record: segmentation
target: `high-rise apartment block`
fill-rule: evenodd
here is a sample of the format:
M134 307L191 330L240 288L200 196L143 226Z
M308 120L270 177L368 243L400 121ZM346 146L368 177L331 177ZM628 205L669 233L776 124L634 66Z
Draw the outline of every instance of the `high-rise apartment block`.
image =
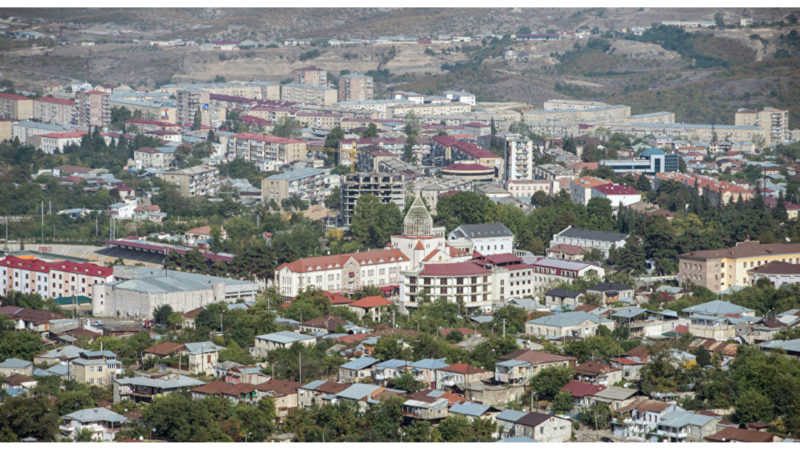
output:
M351 73L340 77L339 82L339 101L352 101L373 100L373 78L359 73Z
M328 86L327 73L324 69L314 66L310 66L294 70L294 82L298 84L327 87Z
M340 219L343 225L350 225L352 215L359 197L363 194L373 194L384 204L391 202L397 204L400 209L404 210L404 183L403 176L398 174L382 173L370 172L372 173L357 173L345 174L342 178L341 184Z
M77 124L82 127L100 127L107 126L111 121L111 110L109 102L109 93L103 91L93 90L77 92L76 96Z
M758 111L750 109L739 109L735 114L735 125L740 126L757 126L764 130L766 135L766 142L763 144L768 147L782 143L790 139L789 124L789 111L770 107L765 107L762 111Z

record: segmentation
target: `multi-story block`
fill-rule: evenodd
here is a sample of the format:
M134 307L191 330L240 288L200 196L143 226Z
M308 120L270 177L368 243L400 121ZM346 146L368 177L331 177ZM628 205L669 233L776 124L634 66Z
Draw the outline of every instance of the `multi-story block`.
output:
M228 146L227 153L230 160L240 158L253 163L263 171L273 171L285 164L305 159L307 155L306 144L301 140L268 135L249 133L239 133L228 138Z
M350 73L339 78L339 92L338 101L350 101L369 100L373 99L373 78L359 73Z
M299 195L302 199L316 203L323 199L327 184L326 182L329 171L325 169L305 168L302 168L274 175L268 177L263 179L261 188L262 196L262 200L265 204L274 199L279 205L282 200L286 199L293 195Z
M275 282L282 297L288 298L295 297L299 291L311 287L336 292L352 292L367 286L395 286L400 284L401 273L410 269L410 259L397 249L379 250L299 259L290 263L284 263L275 269Z
M176 147L159 147L155 148L149 147L143 147L134 151L134 159L136 170L140 170L149 168L166 169L170 167L174 159Z
M33 100L33 112L32 117L40 121L48 123L53 123L67 126L73 122L76 109L76 102L73 100L48 97L42 97L37 99Z
M391 202L395 203L402 211L405 207L404 184L404 177L399 174L368 172L370 173L358 173L346 174L342 177L341 186L340 217L340 222L344 225L350 225L352 215L359 197L364 194L373 194L384 204Z
M463 302L466 313L481 310L489 310L493 303L493 288L492 271L478 264L471 262L461 262L461 263L427 264L420 270L403 273L403 279L400 288L400 307L406 309L417 308L423 299L435 300L441 298L454 303Z
M632 187L613 183L609 183L603 185L592 187L592 197L608 199L612 207L628 206L641 201L641 193Z
M503 162L503 158L484 148L470 142L460 141L450 136L445 135L441 136L437 136L431 139L430 164L440 167L448 166L458 162L473 162L489 168L494 168L498 178L503 179Z
M216 195L219 187L219 171L216 167L203 165L193 167L160 174L158 176L166 181L177 185L180 193L183 197L210 196Z
M458 247L464 247L459 241L465 241L469 242L471 248L482 255L488 255L507 254L512 253L514 235L506 226L499 222L491 224L467 224L459 226L448 234L448 242L452 245Z
M111 108L109 102L109 93L97 90L91 90L89 91L79 91L76 95L76 121L78 126L83 127L100 127L107 126L111 121Z
M505 180L508 182L518 180L534 180L534 175L533 171L535 151L533 142L529 139L518 136L507 135L505 138L505 170L506 176Z
M320 105L327 106L332 105L337 102L338 93L336 89L325 86L307 85L302 84L290 83L281 86L281 100L292 102L303 105Z
M63 153L65 147L69 145L79 145L84 135L84 132L57 132L33 136L28 139L28 143L33 146L40 149L47 154Z
M774 145L782 143L790 139L789 124L789 111L770 107L766 107L762 111L758 111L749 109L739 109L735 114L735 125L740 126L755 126L764 130L767 138L763 144L768 147Z
M749 270L772 262L800 263L800 244L761 244L757 242L743 242L733 247L715 250L696 251L683 254L679 256L679 281L683 284L690 283L707 288L713 292L718 293L735 286L749 286L751 281Z
M301 84L311 86L319 86L326 87L328 86L327 73L324 69L314 66L303 67L294 71L293 77L296 84Z
M19 292L29 294L38 294L45 298L62 297L77 295L91 297L96 284L113 281L113 271L109 268L89 263L75 263L70 261L48 262L37 259L23 259L10 255L0 261L0 289L5 294L12 292Z
M594 264L581 261L562 260L546 257L535 257L529 262L526 257L526 262L532 266L533 274L532 280L533 294L539 296L563 282L569 283L580 277L587 277L594 276L601 278L605 276L605 270L601 267Z
M122 368L121 362L117 360L117 356L113 352L107 351L85 351L80 353L80 357L72 360L70 363L70 378L80 383L102 386L110 386Z
M637 159L605 160L599 161L599 165L610 167L617 174L631 173L652 175L663 172L678 172L680 155L673 153L667 154L661 150L654 148L650 148L641 153Z
M205 127L217 127L226 120L225 108L214 107L211 103L211 94L207 91L196 89L178 90L176 94L177 100L177 106L176 110L177 120L178 124L193 124L197 112L199 111L200 115L200 124Z
M27 97L18 94L0 93L0 117L21 120L30 119L33 115L33 100Z

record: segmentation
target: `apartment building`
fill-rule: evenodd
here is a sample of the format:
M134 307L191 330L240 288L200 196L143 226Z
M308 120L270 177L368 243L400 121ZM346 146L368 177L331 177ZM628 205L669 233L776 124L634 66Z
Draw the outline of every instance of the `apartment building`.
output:
M211 95L208 91L204 91L196 89L178 90L176 94L177 102L176 114L178 124L193 124L196 112L200 111L200 121L202 126L207 127L216 127L226 120L225 108L216 108L211 105Z
M252 133L240 133L229 137L227 151L228 159L240 158L253 163L263 171L275 171L282 165L305 159L307 155L306 144L302 140Z
M632 187L613 183L609 183L603 185L592 187L592 197L606 199L610 201L612 207L628 206L641 201L641 193Z
M359 197L364 194L373 194L384 204L391 202L395 203L402 211L405 206L405 184L403 175L389 173L366 172L347 174L343 175L341 181L340 221L342 225L350 225L352 214Z
M161 120L172 123L177 122L177 104L176 100L168 98L129 98L118 93L110 95L109 99L109 103L112 108L118 108L123 107L129 110L134 114L138 112L144 120Z
M0 117L18 120L25 120L33 117L33 100L27 97L21 95L5 93L0 92Z
M337 102L338 93L336 89L323 86L309 85L290 83L281 86L281 100L295 103L303 105L315 105L330 106Z
M205 91L211 94L234 96L251 99L266 100L279 100L279 86L276 82L260 81L253 81L249 82L237 81L220 83L182 83L170 84L162 86L159 90L170 95L176 95L177 91L191 89Z
M543 103L543 109L547 111L569 110L578 111L590 110L594 108L609 106L608 104L601 102L558 99L551 99Z
M112 269L90 263L78 263L66 261L49 262L37 259L24 259L9 255L0 260L0 290L5 294L12 292L19 292L29 294L38 294L45 298L68 297L76 295L92 297L95 285L115 280Z
M159 147L155 148L149 147L143 147L134 151L134 159L136 170L140 170L149 168L164 169L169 168L174 160L174 158L177 147Z
M263 203L268 203L273 199L279 204L284 200L293 195L298 195L303 199L314 203L324 200L324 193L327 192L327 180L329 169L303 168L298 169L274 175L262 179L261 191Z
M328 87L327 73L324 69L314 66L308 66L300 69L296 69L293 74L294 83L302 85Z
M78 126L83 127L101 127L109 125L111 121L111 109L109 101L109 93L97 90L90 90L88 91L79 91L76 95L76 121Z
M329 130L339 126L343 117L341 114L327 113L312 111L299 111L295 114L295 118L305 127L327 130Z
M401 273L411 268L411 260L397 249L390 249L306 258L283 264L275 269L275 282L282 297L287 298L295 297L301 290L312 287L335 292L352 292L367 286L395 286L400 284Z
M32 118L47 123L53 123L66 126L70 125L73 121L76 110L76 102L73 100L48 97L42 97L37 99L33 100L33 109Z
M101 386L111 386L118 373L122 373L122 364L117 358L116 354L110 351L84 351L80 353L80 357L70 361L70 379L74 380L80 383Z
M526 180L533 180L534 178L533 166L534 168L535 150L532 140L520 136L508 135L505 138L505 153L504 157L505 163L505 181Z
M373 78L359 73L351 73L339 77L339 90L338 101L348 101L369 100L373 100Z
M492 271L478 264L471 262L428 264L418 271L409 271L402 274L403 279L400 285L400 307L406 310L417 308L423 299L433 300L443 298L450 302L457 303L461 301L466 309L463 313L490 310L493 303L493 292Z
M216 167L205 165L201 165L193 167L160 174L159 173L158 177L173 184L177 185L181 196L185 197L208 196L215 196L219 187L219 171Z
M578 278L594 276L602 279L605 275L605 271L602 267L588 262L568 260L563 260L547 257L537 257L529 258L524 258L525 262L532 267L532 277L531 281L532 289L532 294L539 296L543 296L545 292L555 287L561 283L570 283Z
M767 139L763 144L767 147L783 143L784 142L790 140L789 119L789 111L770 107L766 107L760 111L741 108L736 111L734 120L736 126L755 126L760 128L765 131Z
M679 281L683 284L693 284L705 287L713 292L718 293L735 286L745 287L750 285L750 277L749 270L773 262L782 262L796 264L800 263L800 244L761 244L757 242L742 242L733 247L715 250L696 251L683 254L679 256Z
M575 176L575 170L556 164L543 164L534 166L534 179L539 180L559 180L565 178L571 178Z
M465 141L461 141L447 135L437 136L431 139L430 164L440 167L448 166L458 162L472 162L487 167L494 168L497 170L499 178L503 179L503 165L504 159L498 156L492 152L473 143Z
M644 138L650 136L658 138L664 137L672 139L683 139L693 141L701 141L712 142L716 136L716 141L726 141L730 142L745 141L755 142L762 139L766 143L770 143L767 131L759 126L702 124L668 123L619 123L607 125L608 130L612 133L619 132L634 137Z

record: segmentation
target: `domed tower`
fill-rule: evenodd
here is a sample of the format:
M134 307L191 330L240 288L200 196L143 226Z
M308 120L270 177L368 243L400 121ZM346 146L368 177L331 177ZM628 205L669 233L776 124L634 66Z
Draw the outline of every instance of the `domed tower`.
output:
M433 224L433 220L422 200L418 192L414 201L408 211L403 222L403 234L409 236L429 236L432 234Z

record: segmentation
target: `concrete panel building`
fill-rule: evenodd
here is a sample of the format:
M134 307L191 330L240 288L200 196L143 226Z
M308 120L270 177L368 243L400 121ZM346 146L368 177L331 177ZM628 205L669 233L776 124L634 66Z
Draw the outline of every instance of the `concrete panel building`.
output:
M18 94L0 93L0 117L18 120L25 120L33 117L33 100L27 97Z
M33 118L46 123L53 123L66 126L72 124L76 110L76 102L73 100L50 97L42 97L37 99L33 100Z
M327 106L332 105L337 102L338 93L336 89L325 86L306 85L302 84L290 83L281 86L281 100L292 102L303 105L318 105Z
M404 177L399 174L370 172L366 173L354 173L342 175L341 186L340 217L341 224L350 226L352 215L359 197L364 194L373 194L384 204L391 202L395 203L402 212L405 206L405 192Z
M369 100L373 99L373 78L359 73L351 73L339 77L338 96L338 101L348 101Z
M203 165L188 168L160 174L159 173L158 177L177 186L182 197L211 196L216 195L219 187L219 171L216 167Z
M327 73L324 69L314 66L308 66L300 69L296 69L293 74L294 83L311 86L319 86L326 87L328 86Z
M79 127L101 127L109 125L111 121L111 108L109 102L109 93L97 90L92 90L88 91L79 91L76 95L76 122Z

